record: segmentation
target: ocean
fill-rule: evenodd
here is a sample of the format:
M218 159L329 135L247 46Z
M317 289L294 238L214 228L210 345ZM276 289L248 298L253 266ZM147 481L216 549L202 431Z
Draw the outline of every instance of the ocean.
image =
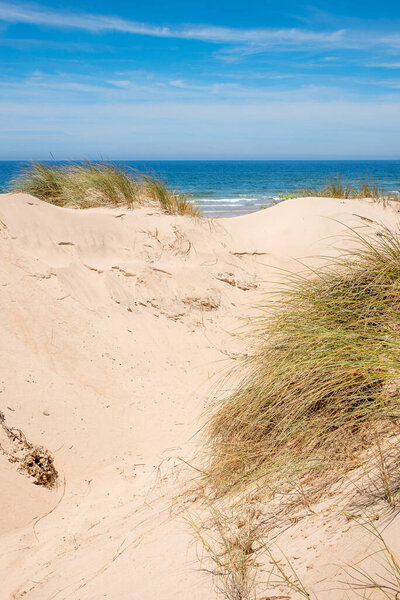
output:
M346 182L355 183L367 176L371 177L387 192L400 191L400 160L269 160L245 161L167 160L165 161L114 161L118 164L144 171L153 172L164 178L176 189L192 195L205 216L232 216L248 213L273 204L281 194L294 193L300 189L319 187L338 174ZM15 161L0 161L0 191L5 191L24 163Z

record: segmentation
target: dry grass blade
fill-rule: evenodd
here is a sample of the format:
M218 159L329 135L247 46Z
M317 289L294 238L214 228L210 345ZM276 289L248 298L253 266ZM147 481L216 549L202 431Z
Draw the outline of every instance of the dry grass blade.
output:
M254 519L255 513L253 508L249 507L241 509L237 515L234 510L224 511L210 504L209 509L210 517L205 521L196 520L192 515L187 515L187 520L196 538L200 543L206 556L211 563L211 567L204 566L205 570L213 574L217 589L229 600L256 600L256 583L257 566L255 545L259 540L261 534L258 526Z
M355 565L348 567L346 570L350 576L350 581L347 585L348 589L363 594L362 598L385 598L388 600L398 600L400 597L400 562L397 556L395 556L387 544L383 536L371 522L355 519L365 530L375 538L377 546L373 553L364 557ZM363 564L367 563L364 567Z
M264 549L265 549L273 568L269 578L268 583L274 585L283 585L289 589L297 593L297 595L308 599L311 598L310 594L306 589L291 562L284 553L280 550L281 559L279 559L273 554L269 548L264 545Z

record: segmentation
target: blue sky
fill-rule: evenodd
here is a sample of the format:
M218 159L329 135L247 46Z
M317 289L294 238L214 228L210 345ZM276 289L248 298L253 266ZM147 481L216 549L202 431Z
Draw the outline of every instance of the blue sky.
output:
M131 2L94 0L36 3L0 1L0 159L44 159L52 153L58 158L170 159L221 158L263 159L302 158L400 158L400 2L336 1L315 5L290 2L204 0Z

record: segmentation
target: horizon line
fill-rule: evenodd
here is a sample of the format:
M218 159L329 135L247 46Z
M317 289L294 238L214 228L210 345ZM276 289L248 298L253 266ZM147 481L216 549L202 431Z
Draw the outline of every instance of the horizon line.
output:
M375 162L380 161L400 161L400 157L372 158L368 157L346 158L331 158L264 158L109 158L56 158L0 158L0 162L55 162L83 162L87 160L94 162L119 162L126 161L133 162L137 161L142 162L277 162L281 161L306 162L313 161L330 162L342 161L353 162L362 161L366 162L371 161Z

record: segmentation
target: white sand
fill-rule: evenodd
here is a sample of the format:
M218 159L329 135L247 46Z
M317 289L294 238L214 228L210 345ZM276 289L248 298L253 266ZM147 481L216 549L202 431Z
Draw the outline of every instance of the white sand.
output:
M81 211L58 208L21 193L0 195L0 408L9 427L19 428L29 441L53 452L60 483L55 490L40 488L0 454L0 599L53 600L157 600L210 600L216 596L211 577L200 571L191 535L180 513L182 506L173 500L190 471L180 459L191 462L201 442L202 411L220 378L230 366L229 354L239 351L244 343L236 336L271 281L282 276L280 269L299 269L298 261L310 256L314 262L350 243L343 238L347 226L365 227L371 221L397 227L398 212L364 201L325 199L296 199L247 216L212 221L162 215L144 208L135 211L100 209ZM299 571L307 581L325 591L332 587L333 563L360 555L359 539L344 519L330 523L323 513L292 527L281 540L287 552L298 558ZM337 590L318 597L335 600L344 597ZM392 524L387 533L393 538L396 532Z

